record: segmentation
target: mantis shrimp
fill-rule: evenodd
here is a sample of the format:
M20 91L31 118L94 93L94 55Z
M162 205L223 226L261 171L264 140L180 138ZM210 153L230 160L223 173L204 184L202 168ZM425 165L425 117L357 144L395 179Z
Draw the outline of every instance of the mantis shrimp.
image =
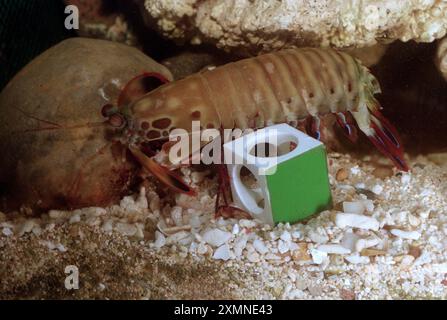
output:
M174 191L193 195L194 191L173 171L159 163L142 151L144 145L160 142L164 143L168 141L170 132L178 127L191 132L191 121L198 120L207 128L221 129L226 128L260 128L270 124L283 123L295 124L299 121L306 121L308 132L319 139L320 133L320 125L319 116L331 113L335 115L337 122L352 141L356 141L359 129L384 155L391 159L397 168L407 171L408 167L404 160L404 152L396 130L380 112L380 106L374 95L380 92L380 87L376 79L365 66L348 54L331 49L304 48L285 50L239 61L189 76L181 80L168 83L158 75L154 74L137 77L124 89L117 106L108 105L103 108L102 112L111 128L120 132L121 139L141 165ZM140 83L147 76L157 77L165 84L145 94ZM130 96L139 97L131 100Z

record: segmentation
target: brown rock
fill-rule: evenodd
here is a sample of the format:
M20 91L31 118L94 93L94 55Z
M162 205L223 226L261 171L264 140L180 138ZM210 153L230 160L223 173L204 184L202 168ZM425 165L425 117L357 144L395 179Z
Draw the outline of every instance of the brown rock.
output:
M298 243L299 248L291 253L291 258L295 261L310 261L311 259L311 257L308 252L308 244L306 243Z
M338 170L336 174L336 180L339 181L343 181L347 179L349 175L349 172L344 168L342 168Z
M168 70L134 48L112 42L79 38L73 38L65 41L48 50L34 60L15 76L0 95L0 148L3 152L0 162L0 182L2 195L6 202L7 211L27 204L35 209L62 209L108 205L119 199L126 193L133 180L135 167L131 162L122 160L127 156L125 150L120 143L112 143L109 132L103 127L85 127L74 129L63 129L68 126L80 125L104 121L101 112L101 107L108 103L115 104L121 89L129 80L145 71L159 72L172 81L172 76ZM41 128L52 128L55 130L35 130Z
M419 246L410 245L409 247L409 251L408 254L412 256L416 259L421 255L422 251Z
M391 167L385 166L382 166L375 168L372 173L374 176L380 179L384 179L393 175L393 170Z

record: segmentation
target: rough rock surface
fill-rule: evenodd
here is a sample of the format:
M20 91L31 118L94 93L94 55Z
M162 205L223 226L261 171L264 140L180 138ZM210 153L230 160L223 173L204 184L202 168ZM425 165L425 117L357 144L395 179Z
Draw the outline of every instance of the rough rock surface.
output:
M111 139L104 127L90 127L86 126L74 129L67 129L67 127L102 122L101 107L109 103L115 104L122 88L129 80L145 71L159 72L172 81L172 76L168 70L136 49L120 44L106 41L78 38L74 38L63 42L45 52L34 60L15 76L0 95L0 149L4 151L0 161L0 192L7 192L6 198L9 207L15 208L15 204L47 209L62 208L73 208L99 204L106 205L121 198L129 186L134 167L128 162L122 161L126 151L118 145L110 143ZM40 130L47 127L51 130Z
M447 80L447 38L446 38L439 42L439 44L437 54L437 64L441 72L446 80Z
M306 46L364 47L374 45L379 41L387 42L398 39L404 41L413 40L423 42L431 42L445 35L447 26L447 0L416 0L396 1L378 0L358 1L326 0L316 1L294 0L275 1L255 0L188 0L184 1L168 0L145 0L145 6L150 17L164 36L174 39L186 40L194 43L209 42L226 49L255 53L276 50L283 47Z

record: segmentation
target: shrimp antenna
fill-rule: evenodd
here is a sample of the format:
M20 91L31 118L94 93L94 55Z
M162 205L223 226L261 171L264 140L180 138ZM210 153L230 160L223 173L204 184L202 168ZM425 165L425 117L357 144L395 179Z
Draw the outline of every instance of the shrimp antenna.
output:
M38 118L38 117L32 115L17 107L15 107L15 108L27 117L28 117L41 123L43 123L48 125L50 126L44 127L36 128L17 131L15 132L37 132L42 131L59 130L63 129L64 130L71 130L85 128L91 128L105 126L108 124L108 120L100 122L89 122L84 124L78 125L68 126L64 126L55 122L50 121Z

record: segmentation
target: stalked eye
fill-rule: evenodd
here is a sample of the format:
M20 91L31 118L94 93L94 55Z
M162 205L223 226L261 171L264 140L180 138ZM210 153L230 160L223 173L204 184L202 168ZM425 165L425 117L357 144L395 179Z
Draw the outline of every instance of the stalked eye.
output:
M126 121L122 115L120 114L115 114L111 116L110 115L109 121L108 121L111 126L115 128L121 128L125 126L126 122Z
M103 117L109 117L113 112L114 106L111 104L107 104L103 106L101 110L101 113Z

